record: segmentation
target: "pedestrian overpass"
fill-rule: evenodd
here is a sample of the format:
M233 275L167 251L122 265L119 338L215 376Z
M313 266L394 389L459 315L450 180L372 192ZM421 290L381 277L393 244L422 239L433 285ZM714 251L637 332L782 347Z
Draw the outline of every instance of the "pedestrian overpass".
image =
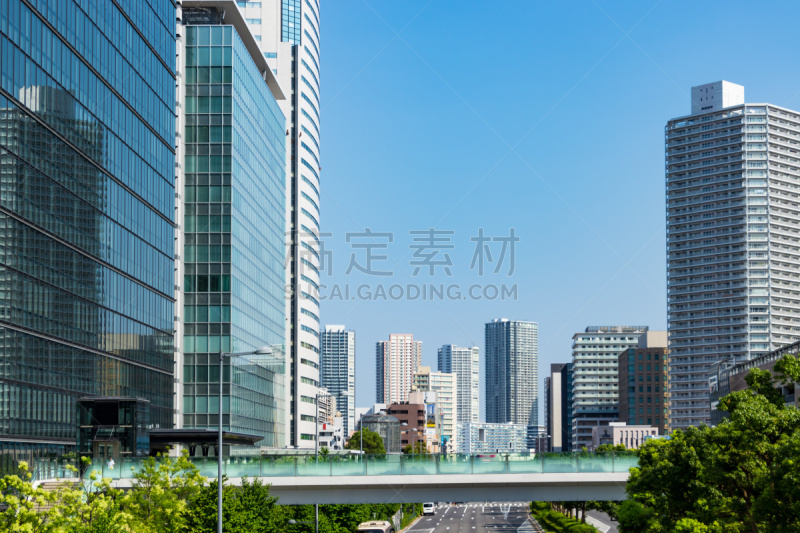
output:
M258 479L271 486L271 492L283 505L310 504L393 503L435 501L554 501L623 500L630 468L638 465L636 454L622 453L536 454L499 454L492 456L448 455L400 455L366 456L356 455L250 457L224 458L223 473L231 485L240 485L243 478ZM121 459L111 467L103 461L94 461L89 471L111 480L117 488L130 488L143 459ZM34 467L35 479L41 481L72 477L72 473L57 462L37 461ZM203 476L214 480L217 475L217 461L213 458L192 458Z

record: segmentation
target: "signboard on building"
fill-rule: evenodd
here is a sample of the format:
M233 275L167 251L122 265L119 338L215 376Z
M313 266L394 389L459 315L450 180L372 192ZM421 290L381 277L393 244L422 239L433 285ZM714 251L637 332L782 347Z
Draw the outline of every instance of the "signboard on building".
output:
M427 403L425 404L426 414L426 428L436 428L436 404Z

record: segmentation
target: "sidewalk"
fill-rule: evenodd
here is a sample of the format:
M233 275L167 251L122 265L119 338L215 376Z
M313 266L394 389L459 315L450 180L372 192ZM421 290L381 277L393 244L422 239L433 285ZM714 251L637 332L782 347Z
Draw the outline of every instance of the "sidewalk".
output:
M397 533L404 533L410 530L424 515L419 515L408 525L399 532Z
M536 533L546 533L542 527L531 514L530 506L529 505L527 510L528 518L528 522L531 526L533 531ZM522 525L518 530L518 532L522 533Z

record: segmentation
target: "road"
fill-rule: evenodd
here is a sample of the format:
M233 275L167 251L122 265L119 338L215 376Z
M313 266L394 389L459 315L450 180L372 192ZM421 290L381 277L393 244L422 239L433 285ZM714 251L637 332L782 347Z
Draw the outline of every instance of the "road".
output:
M602 533L618 533L617 522L611 520L608 514L597 511L587 511L587 522L596 528Z
M437 506L435 516L424 516L414 524L408 533L530 533L535 533L528 519L529 502L474 502L455 506L443 505Z

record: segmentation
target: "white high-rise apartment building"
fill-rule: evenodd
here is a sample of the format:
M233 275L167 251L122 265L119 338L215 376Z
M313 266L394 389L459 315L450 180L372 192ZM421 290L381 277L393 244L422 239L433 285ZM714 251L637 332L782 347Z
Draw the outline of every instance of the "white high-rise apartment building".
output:
M457 444L458 390L457 375L452 373L432 372L430 367L423 366L414 374L414 387L416 391L422 392L431 391L436 392L436 407L441 418L441 443L446 445L445 450L449 453L455 452Z
M287 244L287 281L292 297L287 299L288 379L290 390L287 401L288 446L314 447L315 431L315 399L319 386L320 314L319 307L320 233L320 144L321 140L320 125L320 0L261 0L237 2L280 85L289 97L280 103L288 122L287 137L287 210L289 214Z
M344 431L346 437L355 427L355 332L346 330L345 325L327 325L322 333L321 340L321 355L320 359L321 385L336 398L337 408L342 416Z
M639 337L650 329L645 326L590 326L582 333L577 333L573 336L572 355L572 394L570 398L572 415L571 442L572 450L578 451L585 447L590 448L592 440L592 428L618 419L619 414L618 357L622 351L638 345Z
M707 371L712 363L722 360L746 361L800 339L800 196L800 113L769 104L745 104L744 87L722 81L692 87L692 114L668 121L666 128L668 322L670 358L669 372L671 428L682 428L711 422Z
M486 423L509 423L538 426L538 324L534 322L512 321L504 318L495 320L485 325L485 363Z
M400 403L408 401L408 395L413 383L414 374L418 371L422 360L422 342L413 340L413 334L390 334L390 341L377 341L376 346L376 403Z
M438 371L440 372L456 374L458 387L457 406L457 423L479 422L479 384L480 374L479 370L480 360L479 347L464 348L453 345L443 345L438 351Z

